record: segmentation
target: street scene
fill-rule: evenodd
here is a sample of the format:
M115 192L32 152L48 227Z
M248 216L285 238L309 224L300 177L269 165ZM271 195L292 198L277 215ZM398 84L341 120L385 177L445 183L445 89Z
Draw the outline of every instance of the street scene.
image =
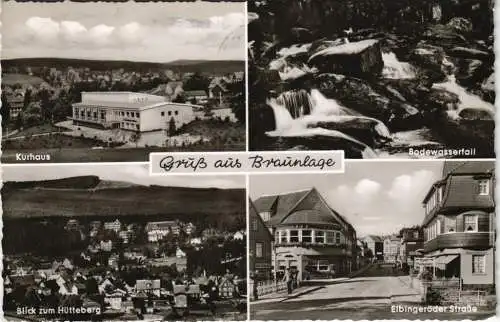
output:
M494 161L456 161L405 162L371 162L369 167L361 163L347 163L344 174L312 175L297 174L285 177L250 176L249 238L250 242L250 304L251 318L257 320L404 319L481 320L495 315L496 305L494 258L496 236L494 210Z
M493 29L494 0L426 0L416 1L394 0L249 0L248 7L249 144L252 151L317 150L344 150L347 158L405 158L409 159L434 158L493 158L495 154L494 144L495 108Z
M243 3L188 2L168 3L95 3L61 2L46 4L37 2L23 3L14 1L5 3L3 27L7 31L2 40L2 161L7 163L46 162L93 162L146 161L150 152L173 151L245 151L245 53L244 48L245 16Z
M245 178L241 176L211 177L150 177L147 165L124 166L114 165L90 165L41 167L34 165L20 169L16 166L4 168L2 193L3 211L3 311L7 319L35 321L60 320L80 321L139 320L247 320L247 283L245 193Z

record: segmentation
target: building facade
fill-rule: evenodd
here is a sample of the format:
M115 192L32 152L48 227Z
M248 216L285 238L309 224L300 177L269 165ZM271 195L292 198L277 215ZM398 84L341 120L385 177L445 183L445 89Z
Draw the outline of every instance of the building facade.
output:
M193 108L202 108L196 105L167 102L165 97L161 96L142 93L126 92L82 92L82 101L78 103L73 103L73 111L72 120L75 125L90 126L109 129L110 128L116 128L138 132L143 132L161 130L168 130L173 119L176 129L191 122L195 119Z
M273 234L272 235L259 214L252 201L250 201L249 218L249 245L250 249L249 253L250 269L254 274L258 274L260 278L267 279L271 279L272 267Z
M495 281L494 247L495 243L495 213L494 190L495 183L494 170L494 161L447 161L443 168L442 179L433 184L423 201L425 216L423 223L424 235L424 249L425 257L432 259L434 277L459 278L463 288L475 288L493 285Z
M399 258L400 238L397 238L399 237L392 235L394 236L389 236L384 239L383 250L384 262L389 263L395 263L397 262Z
M255 201L255 206L265 224L273 234L275 246L273 252L275 272L282 272L288 268L298 271L298 278L303 279L315 275L343 275L347 274L356 268L356 231L347 220L331 208L316 189L312 188L308 190L269 196L263 196Z
M384 244L382 238L378 236L372 235L368 235L370 236L367 236L362 239L371 254L372 260L376 260L381 261L384 259L384 254L383 252L384 248Z
M399 253L399 257L401 265L406 265L411 268L414 268L415 258L420 257L423 250L424 238L422 229L419 227L413 227L411 228L405 228L401 229L399 235L401 239L401 244Z

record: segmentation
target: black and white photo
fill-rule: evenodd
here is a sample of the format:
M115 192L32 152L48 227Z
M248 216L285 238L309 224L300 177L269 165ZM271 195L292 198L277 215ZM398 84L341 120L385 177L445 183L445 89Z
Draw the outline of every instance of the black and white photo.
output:
M140 2L114 3L100 2L82 3L69 1L49 3L8 1L3 5L2 34L2 161L7 163L46 162L104 162L147 161L149 152L174 151L239 151L245 148L245 3L191 2Z
M40 166L36 165L4 167L2 196L3 212L3 312L7 320L41 321L60 320L80 321L139 320L247 320L246 277L246 193L244 176L192 176L150 177L148 166L139 164L90 165L80 164L75 166L59 165Z
M318 1L310 0L252 0L248 2L249 110L249 150L345 150L347 158L494 158L495 87L494 82L493 13L494 0L432 0L416 1L370 0L353 1L333 0Z
M250 313L252 320L479 320L494 316L496 311L495 272L495 252L496 226L494 197L495 181L495 161L428 161L415 162L393 161L347 162L345 174L310 174L250 176L249 191L251 200L249 209Z

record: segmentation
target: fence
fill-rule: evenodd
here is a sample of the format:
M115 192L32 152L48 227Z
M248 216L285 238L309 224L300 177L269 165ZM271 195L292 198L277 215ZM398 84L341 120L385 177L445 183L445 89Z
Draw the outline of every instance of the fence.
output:
M286 290L287 288L286 282L282 281L278 282L270 281L260 281L262 282L258 282L257 290L258 296L266 295L268 294L275 293Z
M461 289L461 282L459 278L444 278L442 279L435 279L431 281L427 281L423 282L425 286L427 286L438 289L445 288L450 288Z

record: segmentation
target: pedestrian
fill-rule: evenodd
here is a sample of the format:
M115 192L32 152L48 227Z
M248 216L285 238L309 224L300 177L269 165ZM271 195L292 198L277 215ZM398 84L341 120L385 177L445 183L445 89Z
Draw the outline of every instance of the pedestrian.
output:
M258 274L259 274L258 270L256 270L253 275L253 296L255 301L259 300L258 299Z
M287 286L288 295L292 293L292 285L293 281L292 278L290 268L287 268L287 269L284 276L284 281L286 282Z

